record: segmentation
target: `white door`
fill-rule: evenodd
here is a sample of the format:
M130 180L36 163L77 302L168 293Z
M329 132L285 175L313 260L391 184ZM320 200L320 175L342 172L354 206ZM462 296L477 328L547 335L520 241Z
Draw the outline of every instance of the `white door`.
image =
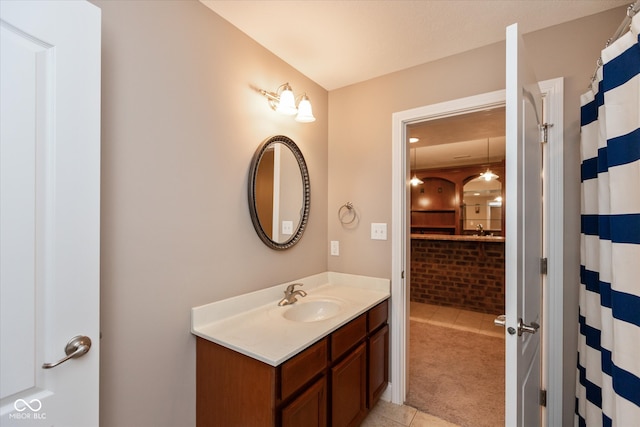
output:
M542 110L542 99L537 81L527 62L522 41L516 24L507 27L506 72L506 240L505 246L506 312L506 407L505 414L507 426L539 426L541 422L541 409L539 405L541 334L537 327L541 322L542 275L541 271L542 245L542 147L539 127Z
M98 426L99 323L100 103L100 74L101 14L98 8L84 1L4 1L0 2L0 337L0 426L52 426L85 427ZM50 369L42 367L63 359L67 353L78 355ZM76 336L87 336L67 349L66 344Z

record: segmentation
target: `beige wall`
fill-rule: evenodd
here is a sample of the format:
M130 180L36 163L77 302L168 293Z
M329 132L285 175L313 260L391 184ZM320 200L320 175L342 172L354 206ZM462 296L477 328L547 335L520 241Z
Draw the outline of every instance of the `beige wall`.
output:
M504 44L496 44L328 93L283 62L196 1L124 1L92 0L103 12L102 168L101 425L103 427L195 425L195 339L189 332L189 308L329 269L390 278L391 242L369 240L370 222L391 222L391 114L397 111L500 89L504 86ZM566 382L572 388L575 359L575 320L577 311L579 175L578 158L578 94L585 89L600 48L618 24L625 10L619 9L526 36L533 54L548 61L536 64L539 79L565 76L566 242L567 369ZM305 156L310 170L312 202L308 228L298 246L279 253L263 245L252 228L247 205L247 174L253 152L262 140L274 134L285 134L297 142ZM271 90L288 80L295 90L307 92L313 103L317 122L305 125L275 114L250 86ZM353 202L361 221L355 228L343 229L337 219L338 208L347 201ZM341 257L327 257L327 240L340 240ZM573 409L572 390L566 392L568 417Z
M499 43L329 92L329 191L328 208L329 240L339 240L341 245L340 257L329 257L329 270L386 277L391 277L391 241L370 241L370 222L391 222L391 119L394 112L502 89L505 81L505 43ZM574 405L573 390L575 378L577 330L577 298L579 278L579 95L585 91L601 49L625 16L624 7L529 34L524 37L531 55L537 61L534 65L539 81L564 76L565 215L565 356L564 425L570 425ZM334 213L346 201L352 201L362 218L356 229L343 229Z
M252 291L326 270L327 202L327 92L244 35L197 1L95 1L103 16L102 169L101 384L101 426L106 427L149 426L195 426L195 339L190 333L190 308L234 295ZM286 134L298 144L307 159L310 176L312 201L308 227L299 245L285 252L271 250L260 241L251 224L247 201L247 176L253 152L264 139L275 134ZM306 91L312 101L317 122L304 125L270 110L265 99L249 86L273 90L288 80L296 91Z

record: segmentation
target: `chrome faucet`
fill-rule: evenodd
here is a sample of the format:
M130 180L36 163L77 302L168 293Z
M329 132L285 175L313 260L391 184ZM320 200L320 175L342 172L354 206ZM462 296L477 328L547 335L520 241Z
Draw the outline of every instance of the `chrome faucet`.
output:
M278 306L282 306L292 304L296 302L297 300L296 296L298 295L304 297L308 294L302 290L294 290L295 286L304 286L300 283L295 283L287 286L286 290L284 292L284 297L278 304Z

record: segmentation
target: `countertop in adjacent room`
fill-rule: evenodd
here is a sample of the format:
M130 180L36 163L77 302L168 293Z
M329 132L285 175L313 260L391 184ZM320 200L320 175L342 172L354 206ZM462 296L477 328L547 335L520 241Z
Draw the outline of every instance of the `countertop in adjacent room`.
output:
M433 240L448 241L467 241L490 242L504 242L506 237L500 236L485 236L463 235L430 234L411 234L411 239Z

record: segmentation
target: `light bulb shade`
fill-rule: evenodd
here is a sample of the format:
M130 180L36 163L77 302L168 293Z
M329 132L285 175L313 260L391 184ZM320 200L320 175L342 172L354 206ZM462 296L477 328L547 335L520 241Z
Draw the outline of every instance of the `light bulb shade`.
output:
M414 174L410 181L410 182L412 186L416 186L424 183L423 182L423 181L418 178L416 174Z
M312 122L316 120L312 112L312 107L308 97L305 95L303 95L299 103L298 108L298 113L296 119L296 121L305 123Z
M484 178L485 181L490 181L493 179L497 179L499 176L495 174L488 168L485 172L480 174L480 177Z
M293 115L297 113L297 109L295 105L295 98L290 86L287 84L285 84L282 91L279 95L279 100L276 109L277 112L286 115Z

